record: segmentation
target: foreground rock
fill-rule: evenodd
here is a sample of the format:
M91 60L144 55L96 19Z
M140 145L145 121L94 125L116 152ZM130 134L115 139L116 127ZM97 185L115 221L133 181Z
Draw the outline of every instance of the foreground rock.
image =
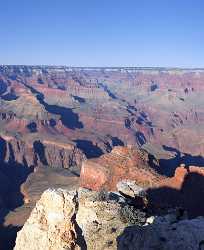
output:
M18 234L16 242L15 250L53 250L74 249L103 250L101 249L120 250L127 249L131 250L136 249L140 250L159 249L172 250L176 249L185 250L203 249L204 229L204 219L201 217L191 220L186 219L185 213L174 210L167 215L158 217L154 216L148 218L147 213L132 206L128 205L128 200L116 193L95 192L84 189L80 189L77 191L70 191L63 189L48 189L44 193L22 229Z
M111 248L116 249L116 237L121 234L124 229L128 224L126 220L121 215L121 205L115 201L106 201L104 196L98 193L85 190L74 191L70 191L59 189L55 190L49 189L44 193L22 229L18 234L15 250L21 250L26 249L35 250L44 249L42 250L79 249L102 249Z
M164 217L159 219L151 225L143 227L134 226L127 228L124 232L118 239L118 250L126 250L124 249L133 250L137 249L140 250L147 250L151 249L156 250L160 249L171 250L179 249L180 250L198 250L204 249L204 219L200 218L191 220L171 221L168 217Z

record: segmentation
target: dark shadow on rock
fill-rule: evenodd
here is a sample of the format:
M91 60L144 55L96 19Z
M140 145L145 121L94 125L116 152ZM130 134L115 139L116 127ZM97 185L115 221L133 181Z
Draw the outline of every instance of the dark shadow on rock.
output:
M197 173L188 173L184 179L182 186L180 190L169 187L163 187L148 189L147 192L147 197L148 203L145 210L147 217L152 215L155 216L160 216L168 214L171 209L174 209L176 217L172 224L177 221L181 220L186 212L189 219L195 218L199 216L204 216L204 205L203 201L204 197L204 176ZM122 234L117 237L117 250L130 249L134 249L134 245L139 238L143 233L146 227L142 227L136 224L126 227L122 233ZM165 241L169 239L163 238L158 232L158 242L163 241L165 247ZM172 230L176 230L176 228L172 227ZM161 249L156 247L153 249ZM143 249L143 244L140 249Z
M150 87L151 92L152 92L158 89L159 87L157 84L153 83Z
M82 230L77 223L75 223L75 227L77 234L77 243L80 247L81 250L87 250L87 245L84 237L83 234Z
M148 156L149 160L148 162L151 167L158 173L161 175L164 175L169 177L173 177L175 173L176 168L180 166L181 162L181 160L180 156L176 156L172 158L168 159L156 159L153 155L149 154Z
M193 166L197 166L204 167L204 157L200 156L193 156L189 154L184 154L183 158L182 156L181 159L181 163L183 163L188 166L193 165Z
M142 125L144 121L144 119L139 116L136 121L137 124Z
M34 170L33 166L28 166L26 161L27 160L23 159L23 163L16 162L15 155L11 144L6 144L5 140L0 137L0 250L9 250L13 249L15 242L17 232L20 228L12 225L8 226L4 226L4 221L6 216L9 212L14 210L18 207L23 205L24 201L23 199L24 197L21 191L21 185L25 182L27 178ZM9 156L8 161L5 161L5 158L8 152Z
M4 94L5 93L7 89L7 85L6 82L4 82L1 78L0 81L0 95Z
M131 127L131 122L129 118L126 118L125 121L125 128L130 129Z
M137 243L139 246L138 241L139 240L142 239L143 233L142 233L145 229L147 227L142 227L137 225L133 225L125 228L121 235L118 236L116 240L117 242L117 250L139 250L144 249L143 247L143 243L139 248L134 248ZM160 250L165 248L156 248L158 247L153 245L151 249L152 250ZM137 237L138 239L137 241Z
M56 122L55 120L51 118L49 121L49 125L52 127L55 127L57 123Z
M204 176L201 175L197 173L189 173L185 178L182 187L181 192L183 199L183 207L186 208L187 211L190 217L200 216L200 215L204 216L204 201L203 203L204 195Z
M79 122L79 117L77 113L74 113L72 109L71 108L63 107L56 105L51 105L49 104L44 101L44 95L32 87L28 85L25 85L26 87L30 89L33 94L35 94L37 99L38 99L39 103L43 105L47 112L52 113L50 114L60 115L62 123L65 127L72 129L80 129L84 127L82 122L80 120Z
M0 250L11 250L13 249L15 245L15 241L17 236L17 232L23 227L14 226L10 225L8 226L0 226Z
M75 100L79 102L80 103L85 103L85 99L81 97L72 95L72 96L74 99Z
M174 176L175 171L177 167L181 164L181 152L178 150L174 148L163 145L163 149L168 152L174 153L175 156L173 158L167 159L159 159L159 173L166 176L170 177Z
M120 139L117 137L111 137L112 142L112 146L124 146L124 142Z
M159 173L159 174L164 175L169 177L173 177L175 173L175 170L181 165L179 164L184 164L188 167L189 166L193 166L204 167L204 157L200 156L192 156L192 155L180 152L178 149L164 145L163 144L163 149L168 152L174 153L174 157L173 158L165 159L160 159L156 160L156 159L153 155L149 154L149 165Z
M174 189L169 187L165 187L150 189L147 191L148 197L149 202L150 200L150 207L155 207L155 203L156 204L161 207L163 206L166 207L181 207L186 210L190 218L193 218L199 216L204 216L204 205L203 201L204 197L204 176L194 172L192 172L187 174L184 178L182 186L180 190Z
M60 115L61 117L62 124L66 127L72 129L76 129L76 128L80 129L83 128L83 124L80 120L79 122L79 118L78 114L74 113L72 109L58 106L56 105L50 105L46 104L45 106L44 104L45 109L49 112L53 114Z
M102 89L103 87L103 89L109 96L110 97L113 99L118 99L115 94L111 92L112 91L108 88L109 87L102 83L99 83L99 85Z
M178 149L164 145L163 146L164 150L171 152L173 152L177 155L175 156L180 159L180 163L183 163L188 166L192 165L197 166L204 166L204 157L200 156L193 156L189 154L180 152Z
M0 163L4 161L6 154L6 144L4 140L4 138L3 140L0 136Z
M9 93L7 94L2 96L1 98L6 101L11 101L16 100L19 98L13 93Z
M24 196L21 192L21 186L26 180L29 175L33 172L34 168L31 166L29 167L25 165L15 162L9 162L7 163L1 163L0 166L0 171L1 175L6 176L5 181L7 181L8 188L8 192L3 194L4 200L6 204L6 207L10 210L12 210L22 205L23 205L24 201L23 200Z
M34 122L29 123L26 127L30 130L29 131L32 133L38 132L37 131L37 124Z
M36 162L39 159L42 164L46 166L48 165L48 164L45 153L45 146L39 141L35 141L33 144L34 153L37 155ZM36 163L37 165L37 162Z
M74 143L75 141L77 147L82 150L82 151L86 156L88 158L93 158L101 156L103 153L103 152L98 146L93 144L91 141L87 140L74 140Z
M37 80L37 83L40 84L44 84L44 80L43 82L42 78L39 77Z
M146 139L144 134L142 132L138 131L135 133L136 140L138 145L141 146L145 144L146 143Z

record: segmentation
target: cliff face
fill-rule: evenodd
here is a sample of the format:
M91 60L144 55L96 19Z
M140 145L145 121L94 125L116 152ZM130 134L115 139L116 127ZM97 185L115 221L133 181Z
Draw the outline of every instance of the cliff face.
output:
M44 190L50 187L69 182L74 186L78 185L79 174L82 162L86 158L80 149L78 149L74 143L60 143L50 140L41 141L36 139L31 138L26 140L10 136L0 137L0 175L1 183L0 185L1 207L8 211L20 206L25 202L31 201L33 206L35 201L39 199L39 197ZM33 190L30 190L32 186Z
M26 141L24 140L9 136L4 136L0 138L1 142L1 151L0 149L1 156L1 161L7 163L14 163L22 164L28 167L35 166L33 167L42 166L47 166L55 168L68 168L78 166L79 170L83 160L86 159L85 155L72 143L57 143L59 142L45 140L43 141L31 139Z
M95 250L110 249L114 250L135 249L147 250L151 249L162 249L173 250L178 248L182 250L189 249L202 249L203 245L204 225L204 219L200 217L199 219L188 220L175 211L161 217L147 217L144 212L135 209L134 207L128 206L123 197L115 193L104 194L82 189L78 191L69 191L60 189L56 190L51 189L44 192L23 228L18 234L16 242L15 250L23 250L27 249L36 250L43 250L82 249Z

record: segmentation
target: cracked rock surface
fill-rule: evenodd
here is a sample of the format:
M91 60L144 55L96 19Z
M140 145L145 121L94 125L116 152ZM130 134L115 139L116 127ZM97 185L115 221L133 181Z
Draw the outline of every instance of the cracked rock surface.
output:
M191 220L172 221L168 218L159 218L152 224L144 227L134 226L126 228L122 235L118 239L118 245L117 250L136 250L134 249L143 250L179 250L204 250L204 218L198 218Z
M130 206L125 198L118 193L114 193L102 191L101 192L91 191L87 189L80 188L77 190L71 191L64 189L49 189L43 193L40 200L38 201L29 218L22 229L18 234L14 250L75 250L81 249L84 250L145 250L172 250L176 249L181 250L200 250L204 249L204 220L202 216L192 220L188 220L185 214L180 214L175 210L170 211L165 215L148 217L144 210Z
M46 250L79 249L117 249L117 238L128 224L121 215L121 205L115 200L105 200L105 198L97 192L90 191L83 189L79 189L79 191L70 191L62 189L49 189L44 192L23 228L18 234L16 242L15 250L23 250L27 249L32 250L37 250L41 249Z

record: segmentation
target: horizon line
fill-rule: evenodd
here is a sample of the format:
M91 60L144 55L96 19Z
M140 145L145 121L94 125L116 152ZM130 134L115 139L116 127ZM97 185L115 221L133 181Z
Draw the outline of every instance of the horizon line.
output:
M38 67L63 68L67 68L86 69L125 69L160 69L181 70L204 70L204 67L189 67L171 66L77 66L52 64L0 64L0 67Z

